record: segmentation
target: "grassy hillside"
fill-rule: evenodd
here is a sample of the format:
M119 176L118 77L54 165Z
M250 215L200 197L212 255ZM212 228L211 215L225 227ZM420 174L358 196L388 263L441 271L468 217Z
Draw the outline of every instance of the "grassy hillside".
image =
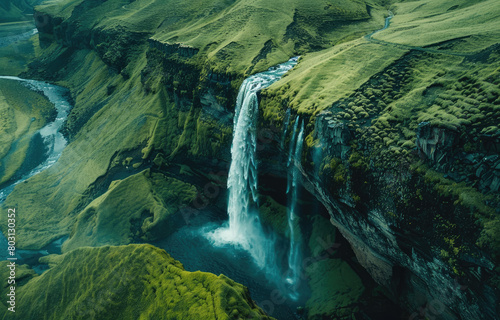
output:
M392 27L377 34L374 38L386 41L415 46L429 46L460 39L447 49L458 52L477 52L497 42L500 37L500 22L498 18L500 14L500 9L496 1L460 0L462 1L421 1L396 3L393 9L395 16L392 21Z
M391 8L395 14L389 28L374 35L374 39L385 41L389 43L371 43L366 39L360 39L318 52L305 54L296 69L283 81L278 84L268 90L270 96L275 94L278 98L288 100L291 107L301 113L315 114L328 107L335 101L350 94L371 76L382 70L414 47L427 47L432 46L443 51L462 54L476 53L498 42L500 37L499 24L500 9L495 0L485 1L417 1L398 3ZM379 29L384 25L381 21L379 27L372 30ZM410 47L398 46L399 43ZM435 46L440 44L444 47Z
M239 73L253 73L287 60L291 56L330 47L349 38L360 36L382 25L381 9L376 1L307 1L275 1L271 3L264 1L230 1L218 0L209 2L197 0L183 3L167 0L139 0L128 3L118 0L111 0L104 3L97 1L66 1L50 1L36 9L64 19L69 23L78 20L78 29L73 32L77 34L91 27L107 29L122 27L134 32L148 32L153 39L168 43L178 43L200 49L201 57L197 61L204 64L209 63L214 72Z
M0 4L0 23L18 21L28 21L32 20L33 6L38 4L42 2L42 0L3 0Z
M119 247L83 248L61 256L50 256L43 258L45 262L50 264L52 268L39 276L34 276L22 267L18 267L19 278L24 280L17 284L16 299L16 318L23 319L167 319L269 319L251 299L247 288L222 275L218 276L209 273L185 271L182 264L170 257L165 251L149 245L131 245ZM10 311L5 311L3 319L11 319ZM5 310L6 306L2 302L0 309ZM9 269L2 263L2 270Z
M172 178L168 178L158 173L151 173L148 169L140 173L131 176L123 180L113 181L107 192L88 205L78 216L70 238L64 244L63 250L67 251L77 247L90 246L127 244L132 242L143 241L151 242L160 236L164 237L174 230L174 221L170 218L183 206L187 206L197 196L196 187Z

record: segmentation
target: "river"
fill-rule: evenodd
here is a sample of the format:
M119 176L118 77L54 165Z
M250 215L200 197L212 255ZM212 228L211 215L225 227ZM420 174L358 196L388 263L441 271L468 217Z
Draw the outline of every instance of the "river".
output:
M54 106L57 112L56 118L52 122L48 123L38 131L44 144L44 149L49 151L41 158L45 159L38 166L28 172L21 173L20 178L5 185L0 191L0 203L1 205L17 185L37 174L47 169L56 163L67 144L67 141L60 131L72 107L68 99L68 89L48 83L47 82L20 78L11 76L0 76L0 79L5 79L20 82L32 90L43 93ZM40 274L46 267L38 264L37 259L42 256L53 253L59 253L63 238L55 241L41 250L17 250L16 255L19 264L26 263L32 265L35 270ZM4 261L7 257L7 241L3 233L0 233L0 259Z

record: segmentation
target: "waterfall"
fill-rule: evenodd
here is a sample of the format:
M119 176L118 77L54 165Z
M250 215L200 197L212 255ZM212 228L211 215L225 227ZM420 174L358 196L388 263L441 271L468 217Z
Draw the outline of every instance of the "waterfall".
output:
M229 217L228 225L214 231L209 234L215 245L232 244L240 246L250 254L260 269L271 266L275 266L274 255L274 240L264 232L259 215L257 203L258 199L257 190L257 162L256 155L257 141L258 91L269 86L281 78L285 73L296 65L298 58L292 58L287 62L271 68L268 71L256 74L248 78L242 83L237 97L234 121L233 138L231 149L231 163L228 178L228 190L229 196L227 209Z
M301 237L299 225L297 218L297 209L298 187L300 181L301 175L300 169L304 135L304 121L302 120L299 134L296 137L297 126L299 121L299 117L297 117L294 127L294 131L290 145L290 150L288 166L289 170L287 191L289 202L288 219L288 223L290 235L290 248L288 261L289 267L289 276L286 280L292 287L292 289L298 285L300 273L300 249Z
M295 146L296 134L298 126L299 118L300 117L297 117L295 122L293 130L292 137L290 141L289 154L288 162L287 163L287 167L289 167L291 163Z
M283 149L285 142L285 140L287 133L289 123L291 114L291 109L287 109L284 120L283 125L283 132L281 141L280 145L282 149Z

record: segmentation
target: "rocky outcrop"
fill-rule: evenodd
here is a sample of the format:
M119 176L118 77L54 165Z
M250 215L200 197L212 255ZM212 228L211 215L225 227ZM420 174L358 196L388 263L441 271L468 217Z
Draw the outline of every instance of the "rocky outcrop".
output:
M427 122L420 123L417 133L416 146L420 156L431 164L430 165L438 171L447 174L444 176L458 182L464 181L470 184L474 184L480 190L484 192L498 192L500 187L500 154L499 150L500 142L500 138L491 136L469 137L461 138L480 143L480 147L474 152L466 152L463 146L466 142L460 141L460 133L456 131L451 130L434 126Z
M168 43L153 39L148 39L148 43L151 48L155 48L159 50L168 56L173 54L177 54L181 57L189 58L195 56L199 51L199 49L180 43Z
M449 158L454 150L453 149L456 145L458 134L450 130L433 126L427 122L422 122L418 127L416 145L421 155L436 163L444 163L449 162Z
M378 283L390 289L395 299L412 311L411 319L419 319L424 316L442 319L497 319L495 290L484 281L492 276L495 267L488 255L480 252L473 255L463 254L457 258L467 271L463 274L453 270L449 263L437 254L438 243L425 243L434 236L416 234L403 229L407 223L425 225L422 219L434 219L436 213L458 210L452 206L445 207L435 206L428 207L422 202L417 210L420 216L413 222L403 222L409 208L399 203L398 197L406 198L419 191L426 183L419 181L409 167L381 168L374 163L363 163L350 144L357 139L347 125L331 117L330 111L320 113L315 120L315 137L320 143L312 148L308 157L315 163L302 171L306 180L304 186L324 204L331 216L331 221L350 244L360 263ZM465 153L459 132L422 122L416 132L416 147L419 156L437 170L446 173L451 178L458 172L465 171L470 180L477 179L476 186L484 192L496 192L498 188L498 166L500 162L498 154L487 154L491 149L481 148L482 152ZM334 179L334 173L317 177L316 163L334 158L341 162L348 171L345 184L333 184L337 188L342 188L343 192L332 190L330 181ZM368 197L361 196L362 205L352 199L353 195L369 187ZM435 202L446 201L443 196L436 196ZM437 228L429 224L427 230ZM436 237L447 237L437 232ZM318 147L321 155L318 159Z
M473 279L473 284L462 284L455 276L445 271L450 267L438 259L429 257L419 251L418 246L412 246L409 253L404 252L401 247L400 242L405 241L394 229L390 222L385 219L381 213L375 210L369 212L367 216L363 216L354 210L332 199L328 192L319 183L311 181L308 176L309 181L304 185L310 192L316 195L329 211L331 216L331 221L348 241L356 255L359 262L370 274L375 281L391 290L394 297L412 313L413 319L419 319L421 310L426 316L434 316L440 319L497 319L495 307L495 298L491 293L493 289L481 283L482 279L481 275L492 271L493 265L490 261L484 266L475 265L476 270L480 270L478 279Z
M316 131L326 154L335 157L346 160L349 152L351 148L349 143L352 138L352 135L347 125L331 118L331 112L322 112L316 119Z

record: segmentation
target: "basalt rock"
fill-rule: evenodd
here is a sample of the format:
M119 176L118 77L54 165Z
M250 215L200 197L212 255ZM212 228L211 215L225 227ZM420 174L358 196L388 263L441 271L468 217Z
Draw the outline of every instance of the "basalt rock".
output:
M465 136L461 138L459 132L431 125L430 123L421 123L417 131L417 135L416 144L420 157L426 161L434 168L438 171L447 174L444 176L459 182L465 180L476 183L479 190L486 192L497 192L500 187L500 178L499 157L498 146L500 143L500 138L489 136L475 137ZM480 146L476 152L466 152L464 149L464 140L473 140L474 139L479 140Z
M151 48L155 48L163 52L167 56L174 54L177 54L182 57L191 58L199 52L199 49L186 45L179 43L167 43L163 42L153 39L148 39L148 43Z
M325 149L326 154L345 160L350 149L351 149L349 143L352 138L350 130L346 124L333 120L330 113L325 112L319 115L316 120L316 129L317 135Z

